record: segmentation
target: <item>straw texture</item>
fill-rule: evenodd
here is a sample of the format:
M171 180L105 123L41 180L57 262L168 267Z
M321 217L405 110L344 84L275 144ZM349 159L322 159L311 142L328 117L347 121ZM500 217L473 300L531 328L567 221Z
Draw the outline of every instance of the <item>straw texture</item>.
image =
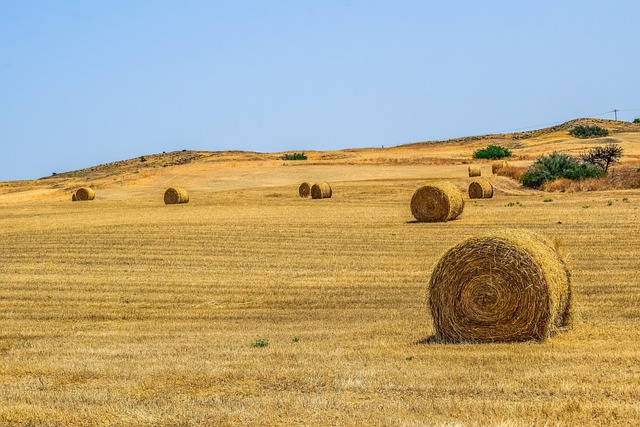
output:
M481 176L481 168L478 166L469 166L468 169L468 173L469 177L476 177Z
M499 161L494 161L492 164L492 173L495 174L496 174L498 170L508 166L508 165L507 161L503 160L497 160Z
M332 190L330 185L326 182L317 183L312 185L311 190L311 196L313 199L332 198Z
M569 324L571 295L570 272L565 262L555 247L541 236L529 231L507 229L483 236L470 238L447 251L434 268L429 285L429 306L433 319L436 340L444 342L501 342L533 340L542 341Z
M164 196L164 204L174 204L189 203L189 197L188 193L184 188L178 187L171 187L165 191Z
M85 201L94 200L95 196L95 193L93 189L89 187L81 187L76 191L75 196L77 201Z
M492 198L494 193L493 189L493 185L488 180L484 179L479 179L471 182L468 189L468 194L471 199L486 198Z
M299 187L299 196L305 198L309 197L311 192L311 184L307 182L303 182Z
M445 181L441 181L430 185L421 187L416 190L411 200L411 211L415 219L421 222L442 222L452 220L458 217L462 212L464 208L464 202L461 191L454 185Z

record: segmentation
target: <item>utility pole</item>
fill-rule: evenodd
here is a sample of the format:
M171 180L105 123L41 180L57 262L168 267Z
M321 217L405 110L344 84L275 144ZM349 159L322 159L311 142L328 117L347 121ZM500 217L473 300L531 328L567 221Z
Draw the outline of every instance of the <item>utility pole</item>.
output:
M617 122L617 111L619 110L615 109L613 111L614 113L615 119Z

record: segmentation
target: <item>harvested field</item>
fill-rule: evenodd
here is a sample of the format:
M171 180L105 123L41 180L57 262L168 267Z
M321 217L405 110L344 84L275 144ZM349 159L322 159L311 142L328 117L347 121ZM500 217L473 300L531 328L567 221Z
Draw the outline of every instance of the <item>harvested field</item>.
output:
M251 165L247 164L192 163L163 168L121 185L98 182L99 197L90 203L69 203L69 188L79 188L75 177L56 176L59 188L44 187L45 182L2 187L0 203L0 426L126 425L133 426L338 425L636 425L640 423L640 288L638 277L640 250L640 190L549 193L521 189L506 177L492 178L498 198L466 200L464 214L453 222L415 223L409 203L416 188L445 179L466 190L468 165L452 162L429 166L408 164ZM443 253L461 240L499 228L524 228L561 241L572 266L573 327L545 341L491 344L442 344L425 342L435 332L426 302L431 271ZM297 196L299 182L325 176L335 190L332 198L318 204ZM176 181L198 194L185 209L167 209L159 195Z

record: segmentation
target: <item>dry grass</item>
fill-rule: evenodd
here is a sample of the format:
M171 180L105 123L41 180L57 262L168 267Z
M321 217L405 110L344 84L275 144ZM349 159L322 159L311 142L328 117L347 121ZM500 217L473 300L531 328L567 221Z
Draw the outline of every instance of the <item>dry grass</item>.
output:
M619 166L610 170L607 176L602 178L593 178L576 181L563 178L559 179L543 184L543 190L551 192L573 192L615 190L640 188L640 168L634 167L623 167Z
M516 166L507 166L498 169L495 174L499 176L503 176L511 178L520 183L522 175L528 170L528 167Z
M443 178L464 189L468 181L466 164L473 149L494 142L489 137L475 141L427 144L381 150L352 150L329 165L313 162L323 154L310 152L310 164L293 166L247 153L205 154L187 153L147 156L148 162L125 161L126 173L102 167L36 181L2 184L0 193L0 426L32 426L389 425L639 425L640 419L640 287L637 278L640 241L640 190L546 193L521 189L510 179L499 176L491 179L500 198L470 200L459 220L439 223L414 223L409 202L415 189ZM430 345L416 344L435 332L425 304L430 273L443 252L463 239L502 227L519 227L561 239L573 262L572 288L576 319L571 330L540 343ZM517 155L532 159L560 144L577 151L594 141L558 140L548 136L518 140ZM325 177L337 190L327 203L310 203L294 194L299 182ZM177 181L199 194L186 209L166 209L157 195ZM637 166L640 141L638 134L614 134L625 141L624 165ZM71 190L90 183L100 190L100 198L91 203L68 203ZM427 168L410 159L445 159ZM266 347L251 346L257 338L269 341ZM524 159L509 164L526 167Z
M481 200L469 205L460 220L446 223L412 223L408 202L415 188L426 181L409 179L335 183L341 190L330 204L310 204L298 197L266 197L273 193L295 194L296 185L203 193L188 209L168 212L156 198L115 197L86 205L58 201L1 205L0 323L0 425L66 425L193 426L220 425L539 425L551 422L569 425L633 425L639 423L640 379L640 289L637 279L639 235L628 231L640 221L640 192L558 194L550 204L536 193ZM518 226L561 238L574 259L573 280L578 317L574 328L541 344L420 345L415 342L435 333L425 303L429 274L444 250L481 229ZM250 345L256 338L267 339L270 345L261 349Z

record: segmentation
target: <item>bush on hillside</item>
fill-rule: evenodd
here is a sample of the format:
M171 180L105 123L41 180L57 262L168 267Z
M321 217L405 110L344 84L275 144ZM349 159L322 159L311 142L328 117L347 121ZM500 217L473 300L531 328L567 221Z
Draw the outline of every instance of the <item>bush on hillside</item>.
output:
M569 133L573 136L579 138L588 138L603 137L609 134L608 130L598 126L594 126L578 125L572 129Z
M640 118L635 118L633 121L633 123L638 124L640 124Z
M307 156L303 153L295 153L291 154L286 154L282 156L282 159L285 160L307 160Z
M546 182L552 181L559 178L566 178L574 180L579 180L587 178L592 178L604 176L604 171L600 168L586 163L582 163L576 158L570 155L554 152L548 156L544 156L535 161L531 167L523 174L521 179L523 184L527 187L534 188L539 188Z
M473 152L473 158L478 159L501 159L506 157L510 157L512 154L509 149L501 146L494 145L490 145L485 148L479 149Z

